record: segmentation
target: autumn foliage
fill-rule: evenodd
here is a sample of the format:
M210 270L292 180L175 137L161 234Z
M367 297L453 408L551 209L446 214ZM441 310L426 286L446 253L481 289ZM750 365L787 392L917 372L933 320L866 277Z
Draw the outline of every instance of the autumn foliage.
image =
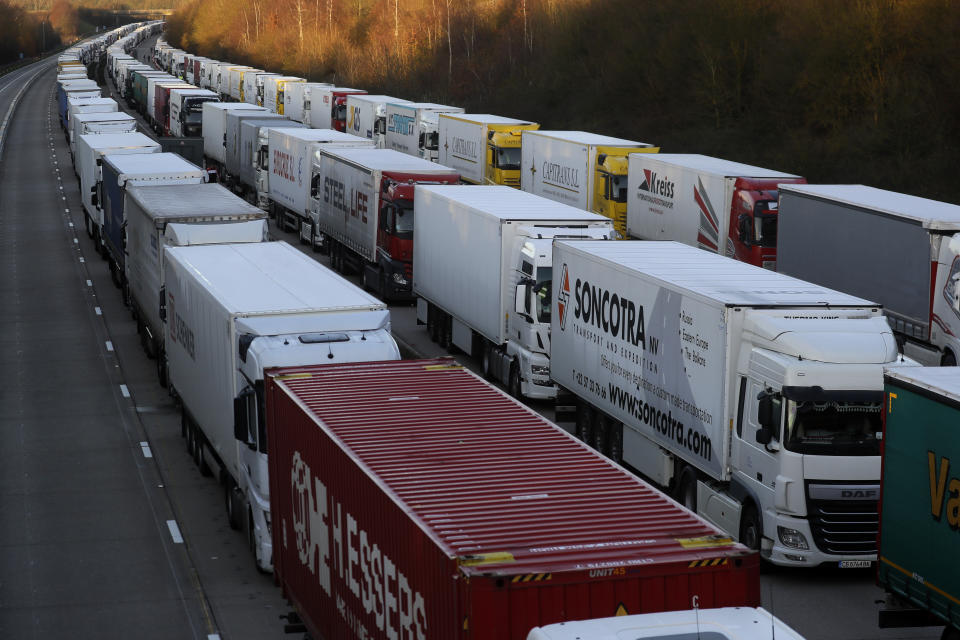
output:
M473 111L528 118L554 129L582 129L657 144L666 152L705 153L804 175L814 182L858 182L946 200L960 201L960 183L951 173L958 160L952 142L960 132L960 3L947 0L460 0L198 0L181 8L168 23L167 38L190 52L406 98L455 104Z
M34 57L40 54L45 45L46 49L51 49L59 44L59 37L44 14L31 14L21 7L9 4L4 0L0 0L0 66L20 59L21 53L25 59Z

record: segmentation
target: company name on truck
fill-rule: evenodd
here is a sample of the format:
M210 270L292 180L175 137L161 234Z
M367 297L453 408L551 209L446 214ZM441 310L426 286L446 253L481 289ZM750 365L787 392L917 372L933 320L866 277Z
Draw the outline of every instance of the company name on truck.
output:
M187 352L191 359L195 360L195 339L193 330L189 327L180 314L176 312L174 295L168 292L168 302L167 307L170 320L169 325L170 337L172 342L177 343Z
M635 347L641 344L646 349L646 339L643 306L635 302L621 292L613 292L608 289L576 278L573 287L573 312L574 318L603 331L611 337L625 341ZM563 263L561 274L561 284L558 294L558 305L561 318L561 330L565 330L570 294L570 277L567 264Z
M637 193L637 197L641 200L663 208L673 208L674 205L673 201L675 190L675 183L667 178L661 176L652 170L643 169L643 182L638 186Z
M388 126L388 132L397 133L401 135L408 136L412 134L414 130L414 117L410 116L394 113L390 115Z
M542 179L544 182L571 189L580 190L580 174L579 169L545 161L542 166Z
M290 182L296 182L302 185L301 172L301 162L295 163L292 155L276 148L273 155L272 173Z
M475 141L470 140L466 140L460 137L453 137L450 145L452 154L474 160L478 158L477 151L477 145Z
M951 460L944 456L938 457L934 451L927 451L929 479L931 512L934 521L941 522L945 514L947 523L955 531L960 529L960 477L949 478Z
M313 574L328 597L335 598L338 613L359 638L373 638L365 624L372 624L390 640L425 640L427 636L425 600L421 592L414 590L407 576L351 514L329 493L325 484L314 476L299 452L294 452L292 459L291 484L292 492L292 521L299 561ZM342 597L350 592L362 608L362 612L350 610L350 604ZM282 543L286 544L286 521Z

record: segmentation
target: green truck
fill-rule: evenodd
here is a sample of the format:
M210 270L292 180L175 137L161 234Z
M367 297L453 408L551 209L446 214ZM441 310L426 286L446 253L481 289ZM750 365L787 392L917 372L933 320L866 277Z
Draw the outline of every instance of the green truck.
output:
M885 371L885 420L879 547L878 584L888 592L888 606L880 612L880 627L946 624L942 640L960 640L960 367L892 367Z

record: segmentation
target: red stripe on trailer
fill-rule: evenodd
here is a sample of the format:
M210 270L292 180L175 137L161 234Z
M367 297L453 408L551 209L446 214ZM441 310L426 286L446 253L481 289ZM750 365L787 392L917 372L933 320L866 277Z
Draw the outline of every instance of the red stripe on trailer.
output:
M276 578L314 635L321 637L523 639L532 626L573 619L613 615L621 604L630 613L690 608L693 595L702 607L759 605L758 558L710 525L522 405L447 359L289 368L268 373L267 414Z

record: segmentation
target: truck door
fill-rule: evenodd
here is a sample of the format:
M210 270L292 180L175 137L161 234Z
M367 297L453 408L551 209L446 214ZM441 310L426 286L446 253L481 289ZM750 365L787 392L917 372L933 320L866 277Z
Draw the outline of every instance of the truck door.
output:
M754 379L742 376L740 380L736 432L734 440L733 454L735 475L759 501L759 511L774 504L775 483L780 465L778 458L780 442L780 426L782 422L782 402L777 395L774 400L774 413L777 417L773 439L766 445L757 442L757 434L761 429L758 419L758 397L767 387ZM765 527L764 532L771 534Z

